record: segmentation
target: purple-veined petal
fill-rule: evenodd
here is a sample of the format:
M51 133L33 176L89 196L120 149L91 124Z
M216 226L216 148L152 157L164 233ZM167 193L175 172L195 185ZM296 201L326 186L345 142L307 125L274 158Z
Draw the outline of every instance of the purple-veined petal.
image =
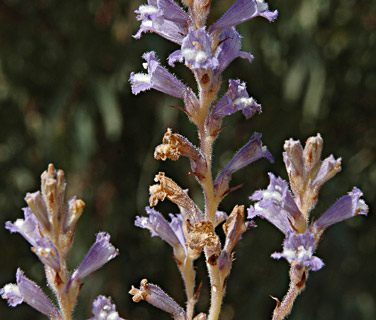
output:
M341 171L341 158L335 159L333 155L328 156L323 162L322 160L320 167L312 181L311 185L317 190L320 189L323 184L330 179L336 174Z
M248 119L253 116L256 112L261 113L261 106L257 104L256 100L250 97L246 89L246 83L239 80L235 80L229 79L229 87L226 93L212 109L206 121L206 127L208 131L211 135L215 135L220 129L222 120L226 115L230 115L238 111L242 111L243 115Z
M24 214L24 219L18 219L13 223L9 221L6 222L5 227L7 229L12 233L17 232L21 234L32 246L35 246L37 242L42 239L41 235L38 229L38 221L34 215L29 207L25 207L27 208L23 208Z
M0 294L3 299L7 300L9 306L14 307L22 303L24 299L21 295L21 294L17 285L12 283L10 283L1 288L0 290Z
M293 232L289 233L284 241L282 253L273 253L270 257L277 259L284 258L291 264L298 264L303 265L309 267L312 271L316 271L322 268L324 264L321 259L313 255L315 248L315 239L313 235L308 231L303 234L301 233L297 234Z
M240 79L235 80L229 79L229 86L228 90L213 109L210 116L216 119L220 119L227 115L231 115L237 111L242 111L243 115L248 119L253 116L256 112L261 113L261 105L257 104L256 100L250 97L246 89L246 83L239 80Z
M60 258L59 253L56 247L49 237L46 236L42 237L40 233L40 226L36 218L29 207L23 208L24 214L24 219L18 219L13 223L9 222L11 221L6 222L6 228L11 232L17 232L21 234L32 246L32 251L36 254L43 264L48 265L55 270L58 271L60 270Z
M328 210L312 225L313 232L322 231L331 225L344 220L350 218L359 214L367 215L368 211L368 207L362 198L361 200L362 192L358 188L354 187L352 191L345 196L340 199Z
M261 139L262 134L256 133L251 136L251 137L247 144L240 149L222 171L218 175L214 182L214 186L216 193L221 195L225 194L228 190L228 185L232 174L237 171L258 159L265 156L269 161L274 162L272 155L270 153L265 146L262 146Z
M122 318L121 318L116 310L116 306L115 305L112 301L111 297L106 297L102 295L100 295L94 300L92 308L92 312L94 316L89 319L90 320L126 320Z
M31 280L24 276L24 272L18 268L16 275L17 284L19 292L25 302L38 311L52 319L61 319L60 315L56 307L51 301L43 292L38 285L37 285Z
M174 319L179 320L186 320L187 318L185 313L183 309L157 285L147 283L147 279L143 279L140 284L140 289L138 289L133 286L129 292L133 297L133 302L139 302L140 300L144 300L156 307L172 315Z
M168 71L160 65L158 60L155 55L155 52L151 51L144 54L143 57L146 61L146 63L144 63L144 67L147 68L148 72L147 74L143 73L136 73L132 72L130 76L130 80L132 88L132 92L136 95L141 92L152 88L159 91L184 100L187 95L194 95L191 90L180 81Z
M258 201L255 205L250 207L248 211L248 218L251 219L258 216L267 220L273 224L286 235L295 229L299 231L304 232L306 228L306 223L302 214L296 205L289 191L287 182L280 178L276 178L272 173L269 173L270 183L266 190L257 190L250 198L251 200Z
M80 281L88 275L93 272L100 268L105 264L117 256L119 252L110 242L110 235L104 232L99 232L96 237L96 241L90 249L88 253L82 262L72 275L70 281Z
M278 10L273 11L269 11L268 6L263 0L239 0L209 29L210 33L217 32L230 27L235 26L253 18L257 16L262 16L272 22L278 15Z
M241 47L241 37L234 27L230 27L230 28L223 30L220 35L218 40L219 44L215 52L215 56L218 58L219 64L218 70L215 71L220 73L224 71L231 62L238 57L246 59L250 62L252 62L254 58L252 54L248 53L249 52L240 51Z
M149 217L141 217L137 216L135 221L135 225L141 228L144 228L149 230L152 236L159 236L171 246L175 249L183 249L184 252L185 244L185 239L182 228L182 217L175 217L171 214L170 216L172 220L169 224L164 217L160 213L154 209L149 207L145 207L146 211Z
M188 28L188 24L190 19L186 12L172 0L148 0L148 5L142 5L135 11L137 14L137 19L141 21L140 29L133 38L140 39L142 32L154 32L163 37L175 43L181 44L183 39L187 32Z

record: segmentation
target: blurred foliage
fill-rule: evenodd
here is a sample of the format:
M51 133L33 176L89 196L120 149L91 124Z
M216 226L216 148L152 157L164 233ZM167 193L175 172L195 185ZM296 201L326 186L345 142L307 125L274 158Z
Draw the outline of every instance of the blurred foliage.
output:
M51 162L66 172L69 196L75 194L86 202L85 212L79 223L75 243L70 258L71 269L78 265L100 230L109 232L121 255L86 279L75 315L76 320L91 316L91 301L99 294L112 295L122 316L131 319L170 319L145 303L133 304L127 291L144 277L159 285L184 305L182 284L168 245L133 226L134 217L141 214L148 201L148 187L157 171L165 171L202 204L202 194L193 178L187 175L189 168L187 161L161 163L153 159L153 151L168 126L197 142L194 130L182 112L168 106L182 104L155 91L133 97L128 82L129 72L141 70L141 54L148 50L156 50L162 62L176 46L150 33L137 42L131 36L139 28L133 12L142 1L118 0L37 0L33 1L3 0L0 4L0 225L21 218L24 194L39 189L39 176ZM223 91L229 77L237 77L248 82L248 90L263 106L263 114L246 121L240 113L225 120L227 126L215 146L215 174L249 138L253 131L263 132L263 140L276 158L274 166L263 159L234 175L232 185L244 183L243 188L234 192L223 201L222 209L229 212L236 203L249 205L248 197L254 190L267 186L267 170L286 178L281 155L284 141L290 137L303 140L319 131L324 139L324 156L331 154L343 157L343 171L323 188L315 214L320 214L355 185L363 191L370 208L369 218L359 217L329 228L316 253L327 265L318 273L311 272L305 292L297 300L291 319L376 319L375 284L376 219L373 210L376 206L376 58L376 2L347 0L269 1L270 7L279 9L279 18L272 24L259 17L238 27L243 38L243 49L252 52L256 58L252 64L240 59L233 62L225 73ZM221 319L269 319L275 305L269 294L282 298L288 285L287 262L270 260L270 253L280 250L283 235L266 221L257 221L259 227L245 235L239 244ZM2 249L0 285L13 281L17 266L46 290L42 266L21 237L0 228L0 244ZM24 305L11 309L1 300L0 315L2 319L42 319L37 312ZM203 260L198 260L198 280L204 283L198 310L206 311L208 301L207 281ZM235 1L212 0L211 23ZM193 76L180 65L174 71L189 84L193 84ZM157 209L165 213L177 211L173 206L163 202Z

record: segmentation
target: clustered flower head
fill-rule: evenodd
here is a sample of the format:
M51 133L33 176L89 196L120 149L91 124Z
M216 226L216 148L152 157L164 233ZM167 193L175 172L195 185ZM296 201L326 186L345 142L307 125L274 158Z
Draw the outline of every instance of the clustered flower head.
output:
M66 183L63 170L56 171L51 163L41 177L41 191L26 194L25 199L29 207L24 208L24 219L17 219L14 223L7 221L5 227L11 232L19 232L32 246L32 250L44 265L48 283L54 292L59 303L59 310L43 292L38 285L26 277L21 269L16 270L16 284L7 284L0 291L2 298L8 300L9 305L13 307L21 303L25 302L37 310L53 319L66 319L68 313L73 310L81 287L81 281L88 275L98 269L118 255L118 251L110 242L110 235L103 232L98 233L95 242L78 268L72 273L68 272L65 258L72 245L77 222L85 206L84 202L74 197L66 201L65 196Z
M249 198L258 202L248 209L248 218L252 219L257 216L268 220L287 236L283 242L283 253L275 253L271 256L277 259L284 258L292 265L296 264L307 267L314 271L319 270L324 264L321 260L313 255L325 229L331 225L359 214L366 215L368 211L368 207L362 198L362 192L356 187L345 196L341 198L319 218L315 221L310 221L310 214L317 201L319 191L322 185L341 170L341 159L335 159L332 155L321 161L321 155L323 140L319 134L315 137L310 137L307 141L304 150L299 141L289 140L285 141L283 157L289 177L292 194L289 189L288 183L280 178L275 177L271 172L269 175L270 183L266 190L258 190Z

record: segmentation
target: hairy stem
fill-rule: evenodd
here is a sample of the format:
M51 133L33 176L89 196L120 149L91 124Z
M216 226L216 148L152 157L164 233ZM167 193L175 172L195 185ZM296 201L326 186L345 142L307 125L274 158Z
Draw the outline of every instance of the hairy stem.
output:
M194 295L195 279L195 272L193 266L193 261L188 255L184 265L179 266L185 286L187 301L186 312L188 320L192 320L194 313L194 308L196 301L196 299Z
M299 294L303 291L308 275L308 268L300 265L291 265L290 272L290 281L289 288L285 296L280 304L278 304L274 311L272 320L282 320L288 315L289 315L293 307L295 300Z

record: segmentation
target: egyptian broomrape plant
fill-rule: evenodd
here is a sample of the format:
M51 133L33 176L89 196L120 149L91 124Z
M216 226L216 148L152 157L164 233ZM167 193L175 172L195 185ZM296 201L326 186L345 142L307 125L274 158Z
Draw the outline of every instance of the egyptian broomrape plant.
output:
M215 178L212 174L212 160L213 144L223 129L221 119L240 110L247 119L261 112L261 106L248 94L245 82L238 79L229 79L227 92L221 97L217 98L222 82L222 73L236 57L240 57L252 62L254 56L241 50L241 37L235 27L239 24L259 16L272 21L277 18L277 11L272 11L263 0L239 0L219 19L212 26L205 26L212 0L182 0L183 8L173 0L148 0L147 4L141 5L136 12L141 25L134 38L139 39L144 32L153 32L177 44L179 48L168 56L168 63L172 68L179 61L193 72L197 85L196 90L191 89L161 65L154 51L143 54L145 73L130 73L131 91L136 94L149 89L154 89L182 100L184 107L179 107L197 128L199 145L195 146L185 137L167 128L161 144L155 148L154 157L161 160L177 160L182 156L189 158L191 166L190 174L195 177L203 191L205 207L201 208L189 197L188 192L162 172L156 173L154 185L150 186L149 205L146 209L147 216L136 216L135 226L149 230L152 236L159 236L172 247L173 255L185 285L186 307L182 308L160 287L143 278L138 289L132 285L130 292L135 302L144 300L168 313L176 320L215 320L219 318L223 298L234 258L234 248L244 232L256 226L252 220L246 222L244 205L236 205L229 215L218 209L223 199L236 188L229 185L232 174L262 157L273 163L272 155L262 143L260 133L254 133ZM270 183L266 190L258 190L249 198L255 202L248 210L248 219L260 217L268 220L285 234L282 253L272 253L274 259L286 258L290 265L290 286L281 303L276 297L277 304L273 313L273 320L284 319L291 311L295 299L305 286L309 271L319 270L324 264L321 259L313 255L325 229L329 226L358 214L366 214L368 210L360 190L356 188L340 199L316 221L310 221L310 214L317 201L320 187L340 170L342 164L332 156L320 161L323 141L319 134L308 139L304 148L299 141L289 140L285 141L283 157L289 177L291 192L287 182L269 173ZM13 307L24 301L51 319L70 319L81 287L81 280L116 256L118 252L110 242L108 233L98 233L96 241L79 267L72 273L68 272L65 257L72 244L76 223L84 207L83 201L73 198L65 203L64 197L65 187L64 174L50 165L42 177L42 190L25 196L28 207L24 210L25 220L19 219L14 223L7 222L6 228L12 232L19 232L32 246L32 250L44 264L48 283L56 295L58 306L52 303L36 284L24 276L20 268L16 274L17 284L9 284L1 289L1 295ZM210 281L210 307L207 313L194 314L201 286L196 284L194 263L203 253ZM93 304L91 320L121 320L111 299L99 295ZM179 213L169 215L169 220L153 208L165 198L177 205ZM221 223L225 235L224 244L220 241L216 229Z
M174 258L181 273L185 286L187 301L185 310L181 307L160 288L143 278L139 289L132 287L130 292L135 302L144 300L169 313L176 319L192 319L200 288L195 292L195 280L194 261L204 253L211 286L210 308L207 314L201 313L195 319L218 319L234 255L233 249L245 231L255 225L252 221L245 222L244 206L235 206L229 216L218 210L220 202L235 188L229 185L232 174L254 161L263 157L273 162L272 154L261 144L261 134L254 133L247 144L240 149L216 177L212 176L212 146L222 129L222 118L241 110L247 120L261 111L261 106L248 94L245 83L238 79L230 79L227 92L219 99L217 95L222 83L222 73L236 57L240 57L252 62L254 56L241 50L241 37L235 27L239 24L256 17L260 16L272 21L277 18L277 11L271 11L263 0L239 0L218 20L212 26L206 26L206 20L211 4L211 0L182 0L184 9L173 0L148 0L147 4L142 5L135 11L142 25L134 37L138 40L144 32L153 32L177 44L180 48L169 55L168 63L172 68L179 61L193 72L197 85L196 93L161 65L154 51L143 54L145 73L131 73L130 80L134 95L151 88L183 100L184 107L179 107L197 127L199 145L195 146L185 137L168 129L163 138L162 144L156 147L154 157L163 161L167 159L178 160L181 155L190 159L191 172L202 188L206 207L202 211L189 196L187 192L161 171L155 177L156 184L150 187L150 207L146 207L147 217L136 217L135 225L149 230L152 236L159 236L172 247ZM309 139L304 150L299 142L292 140L286 141L284 158L289 175L293 196L289 192L287 183L270 173L271 182L267 190L257 191L250 199L259 201L248 209L248 218L259 216L273 222L286 236L282 253L273 253L272 258L286 258L291 265L289 290L281 304L276 297L277 304L272 319L283 319L291 310L294 300L304 287L309 270L319 270L324 263L313 254L324 230L332 224L358 214L366 214L368 209L361 197L361 192L356 187L346 196L342 198L317 221L309 224L309 212L315 205L321 185L340 170L340 161L330 157L321 162L322 138L318 135ZM167 198L178 206L180 214L170 214L170 221L152 207ZM226 238L222 245L216 232L216 228L222 221Z

